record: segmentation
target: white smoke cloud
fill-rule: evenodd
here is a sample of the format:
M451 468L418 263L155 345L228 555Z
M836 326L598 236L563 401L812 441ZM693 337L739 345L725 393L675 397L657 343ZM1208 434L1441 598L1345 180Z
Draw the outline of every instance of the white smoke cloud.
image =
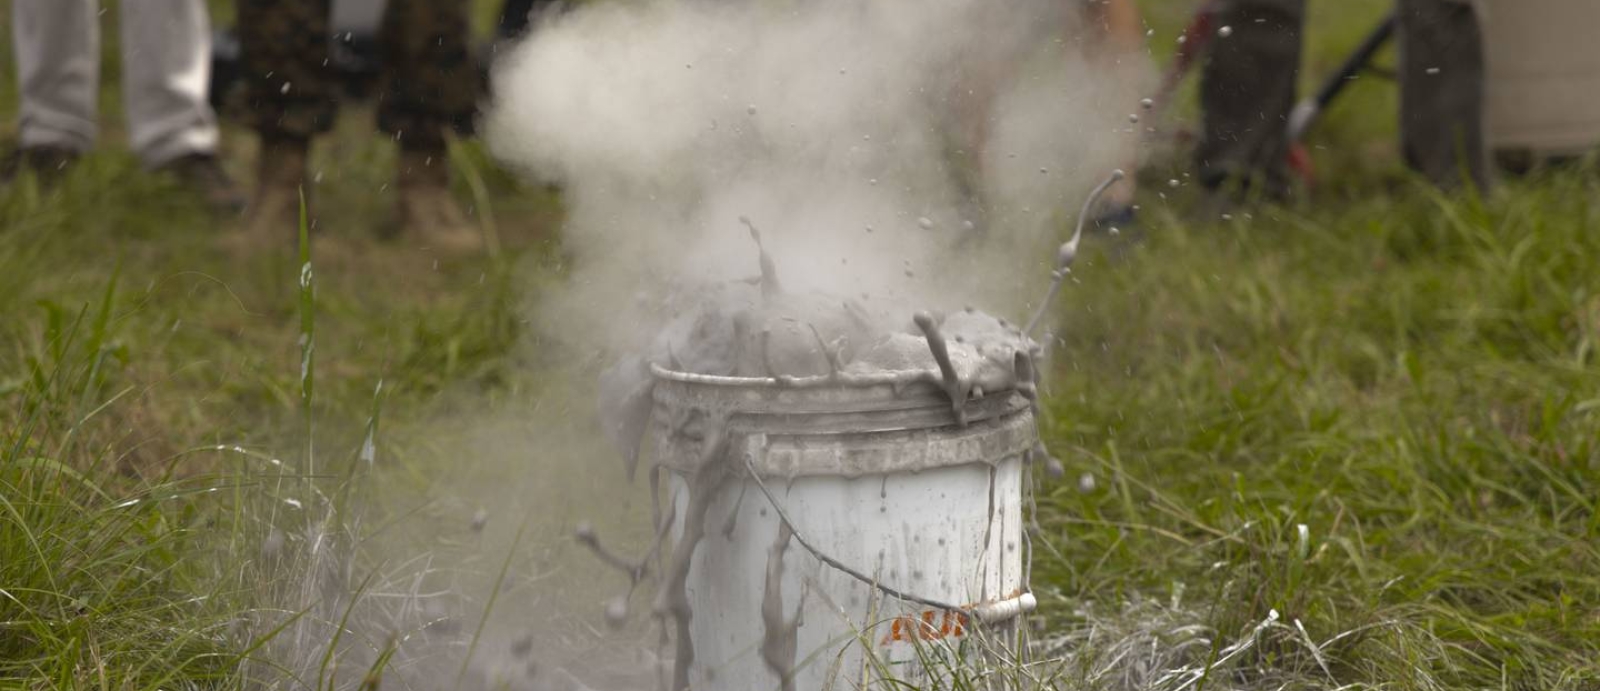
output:
M746 215L761 229L787 287L901 299L909 310L981 299L989 309L1019 313L1021 289L1048 281L1051 240L1093 181L1127 162L1132 140L1125 119L1146 80L1138 68L1116 68L1117 57L1084 58L1085 38L1093 33L1073 3L1056 0L820 0L764 2L662 1L590 3L544 22L499 64L485 130L494 154L526 173L562 184L570 211L563 239L575 261L569 287L541 304L546 325L591 343L636 347L660 323L648 319L662 290L679 282L744 278L756 273L756 249L738 219ZM984 241L974 242L970 228L988 228Z
M661 326L660 297L677 284L748 277L758 272L757 253L739 217L758 224L788 289L895 298L910 312L969 303L1018 318L1048 280L1056 237L1091 185L1131 155L1126 119L1149 79L1135 61L1115 56L1084 57L1094 33L1071 0L648 0L596 0L543 23L500 62L484 129L494 154L531 176L561 183L569 214L562 239L574 261L567 282L538 301L541 334L587 350L637 348ZM473 462L452 467L415 536L391 529L386 539L327 533L322 522L288 535L272 531L263 559L292 574L254 625L274 631L284 612L308 610L276 638L259 673L274 676L286 669L320 681L328 649L338 653L336 688L352 688L388 645L400 646L384 675L384 688L585 689L567 667L608 688L639 688L636 671L652 676L658 662L645 644L609 647L606 664L590 671L564 654L572 630L586 630L621 577L604 571L567 539L574 518L593 518L624 550L651 537L643 522L651 498L620 488L621 464L593 463L613 453L600 439L586 382L550 383L550 395L527 408L497 409L481 401L401 435L397 445ZM369 582L358 579L357 554L392 555ZM411 540L439 539L448 537L419 556Z

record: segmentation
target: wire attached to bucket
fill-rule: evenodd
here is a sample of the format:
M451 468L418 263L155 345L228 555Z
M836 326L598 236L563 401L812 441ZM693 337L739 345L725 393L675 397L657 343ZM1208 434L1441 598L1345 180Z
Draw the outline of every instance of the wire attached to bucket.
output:
M1125 172L1117 168L1101 183L1088 196L1078 218L1075 231L1069 240L1059 247L1057 261L1057 267L1053 274L1053 280L1046 296L1028 322L1023 331L1024 335L1031 337L1034 330L1048 310L1066 277L1076 257L1078 245L1082 236L1085 221L1093 207L1103 193L1111 186L1125 177Z
M794 541L821 562L891 597L946 611L965 612L971 608L951 604L919 596L887 586L816 549L795 527L775 497L770 491L755 468L752 457L746 453L744 461L746 468L760 491L767 499L782 522L789 527Z

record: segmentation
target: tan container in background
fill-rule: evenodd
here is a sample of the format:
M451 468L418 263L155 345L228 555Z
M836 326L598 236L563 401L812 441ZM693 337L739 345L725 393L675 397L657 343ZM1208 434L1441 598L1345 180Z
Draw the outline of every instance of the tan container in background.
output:
M1484 27L1488 65L1486 110L1489 143L1494 150L1527 152L1539 156L1582 154L1600 144L1600 0L1488 0Z

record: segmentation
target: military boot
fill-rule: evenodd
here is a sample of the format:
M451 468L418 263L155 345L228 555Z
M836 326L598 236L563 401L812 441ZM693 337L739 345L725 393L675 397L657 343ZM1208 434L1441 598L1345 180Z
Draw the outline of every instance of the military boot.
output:
M464 212L451 193L449 187L448 161L443 147L407 147L402 149L399 163L397 208L399 231L405 242L438 253L450 255L470 255L484 252L485 243L482 231Z
M196 193L212 211L222 214L236 215L246 208L247 200L227 173L217 156L211 153L190 153L158 166L156 171L169 173L175 177L179 183Z
M21 147L13 151L0 162L0 182L10 182L18 178L25 172L32 172L42 183L51 184L63 177L67 169L80 158L80 153L73 149L50 145Z
M309 147L309 139L287 138L263 138L259 155L257 186L255 196L247 206L245 222L239 240L241 244L267 249L279 247L294 247L297 241L302 188L306 193L309 220L314 219L311 209L309 188L306 184Z

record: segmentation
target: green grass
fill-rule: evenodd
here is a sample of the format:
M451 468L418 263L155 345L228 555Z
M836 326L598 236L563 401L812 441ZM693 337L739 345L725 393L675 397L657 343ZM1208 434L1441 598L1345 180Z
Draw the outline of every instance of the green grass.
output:
M234 228L117 150L112 110L107 144L51 189L24 182L0 192L0 688L257 688L288 678L320 689L404 676L420 688L489 686L528 672L512 641L531 640L549 668L595 660L602 598L621 582L596 582L566 539L572 519L594 518L605 535L641 539L648 499L610 492L620 473L598 443L588 392L596 354L565 352L528 325L540 289L562 279L558 197L495 170L471 141L455 149L459 198L494 220L502 251L492 260L444 262L375 236L391 201L392 144L370 135L370 114L355 106L317 150L323 218L309 245L316 290L302 289L293 228L277 253L234 259L217 242ZM1186 216L1187 202L1145 194L1143 244L1111 248L1112 238L1091 237L1061 306L1066 331L1055 349L1046 435L1069 475L1042 488L1037 566L1053 669L1027 671L1062 688L1593 688L1600 680L1600 448L1600 275L1596 170L1576 169L1513 182L1486 198L1441 198L1395 171L1391 88L1359 84L1312 140L1327 185L1303 208L1260 210L1225 222ZM1384 3L1363 1L1356 12L1316 3L1310 71L1325 70ZM1148 2L1152 28L1172 36L1187 5ZM250 138L231 130L225 143L235 173L249 171ZM314 342L315 381L301 378L302 347ZM0 81L0 104L14 104L13 81ZM642 624L621 635L651 642Z
M115 445L93 432L100 413L129 391L110 392L106 375L126 353L108 339L114 292L108 288L98 306L77 313L51 310L47 321L48 347L23 365L24 378L8 387L16 407L0 458L0 679L30 679L56 687L147 688L230 676L232 651L222 642L226 595L218 592L186 558L200 539L188 498L205 486L162 478L136 484L122 483L109 466L115 463Z
M1045 518L1063 558L1045 560L1042 580L1057 584L1068 601L1114 612L1129 596L1181 598L1220 637L1239 636L1274 609L1321 642L1354 631L1322 651L1332 680L1293 634L1262 647L1234 684L1255 674L1412 688L1459 687L1571 688L1575 679L1600 680L1600 557L1596 540L1600 525L1600 376L1594 346L1600 335L1600 282L1594 270L1597 177L1585 170L1512 184L1490 200L1444 200L1418 185L1403 199L1379 198L1313 214L1265 213L1230 224L1194 224L1173 213L1152 224L1149 242L1124 260L1082 271L1061 353L1048 437L1068 461L1069 476L1093 478L1093 490L1054 486Z

